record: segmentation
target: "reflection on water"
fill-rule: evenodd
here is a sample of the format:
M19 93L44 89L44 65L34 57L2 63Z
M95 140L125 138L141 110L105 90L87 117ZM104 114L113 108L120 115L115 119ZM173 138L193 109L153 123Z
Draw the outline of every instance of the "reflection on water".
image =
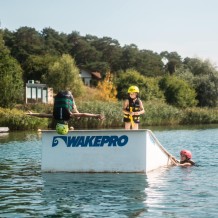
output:
M50 215L55 214L60 216L65 214L81 215L78 217L143 217L143 215L146 211L145 201L146 197L144 190L147 185L145 174L103 174L95 173L97 174L81 173L57 173L55 174L43 173L42 178L43 176L44 184L43 197L47 203L47 204L50 209L46 213Z
M31 143L36 141L41 140L41 134L40 132L30 131L19 131L15 132L1 133L0 134L0 145L6 143L20 142L27 141Z
M158 169L147 174L147 181L148 185L145 189L145 194L146 192L147 197L145 201L146 204L149 212L152 212L153 209L151 208L156 208L164 202L164 194L159 191L160 187L164 187L166 185L166 181L164 181L164 175L168 169L172 168L171 167L167 168L168 167L165 167Z
M9 133L8 132L4 133L1 133L0 131L0 139L7 138L9 137Z

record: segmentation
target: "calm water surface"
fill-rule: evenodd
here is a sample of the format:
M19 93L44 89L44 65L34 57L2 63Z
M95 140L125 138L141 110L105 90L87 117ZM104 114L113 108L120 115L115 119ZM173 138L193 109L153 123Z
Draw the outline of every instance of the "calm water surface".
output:
M218 216L218 187L217 183L218 179L218 126L203 126L198 128L192 127L191 129L186 127L181 128L163 129L152 129L155 134L164 147L171 153L179 159L179 150L186 148L191 150L193 154L193 158L199 166L187 168L175 167L163 168L148 174L116 174L52 173L41 173L41 137L36 133L24 132L4 134L0 134L0 217L113 217L163 217L178 218L182 217L211 218Z

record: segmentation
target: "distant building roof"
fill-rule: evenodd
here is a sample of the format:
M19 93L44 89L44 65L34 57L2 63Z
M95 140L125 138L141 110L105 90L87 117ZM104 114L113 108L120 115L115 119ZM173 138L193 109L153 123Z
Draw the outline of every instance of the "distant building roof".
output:
M100 72L91 72L92 75L98 79L101 79L102 77Z

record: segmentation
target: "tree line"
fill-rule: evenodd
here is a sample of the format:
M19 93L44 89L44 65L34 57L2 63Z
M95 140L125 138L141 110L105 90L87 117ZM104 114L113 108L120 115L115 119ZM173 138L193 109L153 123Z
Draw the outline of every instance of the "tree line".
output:
M1 90L0 106L5 107L9 107L16 103L22 102L23 88L25 83L29 80L37 80L48 84L56 89L67 88L72 89L73 93L78 96L83 92L83 85L79 77L79 69L85 69L89 71L99 71L106 80L109 71L113 76L113 82L116 87L117 99L123 99L126 95L126 91L130 85L138 85L140 89L140 97L144 100L159 100L175 106L183 108L195 106L204 107L216 107L218 104L218 72L213 64L208 60L204 61L196 58L191 58L187 57L183 59L177 52L171 52L165 51L158 53L146 49L141 50L134 44L121 46L118 41L109 37L104 37L100 38L92 35L81 36L79 32L74 31L70 34L60 33L51 28L45 28L39 32L34 28L26 27L22 27L13 32L6 29L0 30L0 73L1 79L0 84ZM162 61L164 57L168 62Z

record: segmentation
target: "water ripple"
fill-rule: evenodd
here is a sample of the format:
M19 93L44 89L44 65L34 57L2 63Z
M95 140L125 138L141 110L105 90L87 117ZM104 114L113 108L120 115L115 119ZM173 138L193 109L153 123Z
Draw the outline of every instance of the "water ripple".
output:
M190 149L193 153L194 159L198 162L198 167L185 168L175 167L162 168L148 174L112 174L56 173L52 174L48 173L41 173L41 141L39 136L35 134L14 135L10 133L6 138L0 138L0 217L14 217L18 218L29 217L99 217L132 218L137 217L155 217L178 218L182 217L211 218L217 217L218 211L217 207L218 201L218 195L217 182L218 178L217 171L218 161L217 157L218 147L218 129L199 129L195 130L178 130L158 131L154 132L162 144L176 157L180 150L185 147Z

